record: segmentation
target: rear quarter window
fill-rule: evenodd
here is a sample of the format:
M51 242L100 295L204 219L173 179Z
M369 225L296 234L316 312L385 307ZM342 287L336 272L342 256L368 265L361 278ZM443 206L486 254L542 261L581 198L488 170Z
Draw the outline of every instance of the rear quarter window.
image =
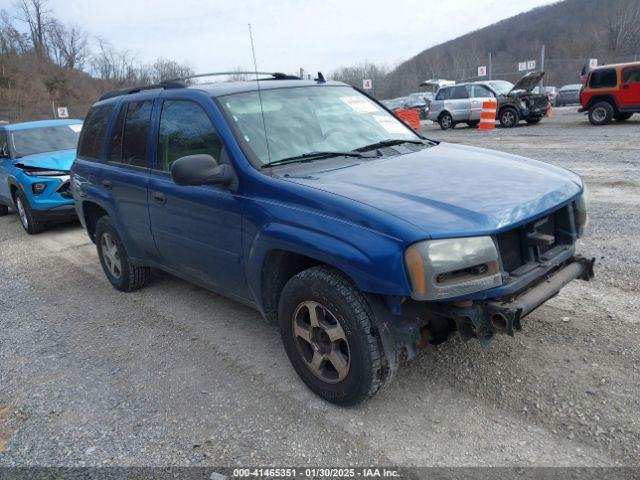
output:
M443 88L439 90L435 98L435 100L445 100L449 98L449 88Z
M604 69L594 70L591 74L589 82L589 88L609 88L617 86L617 73L615 69L611 68L612 69Z
M100 161L105 138L111 115L114 109L114 104L110 104L94 107L90 110L84 123L79 141L78 152L78 158L95 161Z

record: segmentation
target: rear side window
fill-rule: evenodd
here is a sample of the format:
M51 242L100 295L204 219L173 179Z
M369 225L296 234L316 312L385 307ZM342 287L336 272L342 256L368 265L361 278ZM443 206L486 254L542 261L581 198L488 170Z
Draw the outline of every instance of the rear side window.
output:
M594 70L591 74L589 85L592 88L598 88L615 87L617 84L617 73L615 69L601 69L597 70Z
M221 141L205 111L194 102L181 100L166 100L163 105L160 123L157 168L162 171L169 171L172 163L179 158L190 155L199 154L208 154L219 161L222 147Z
M640 83L640 67L633 67L627 68L623 71L623 83Z
M467 90L465 86L455 86L457 87L453 87L450 95L450 99L464 99L469 98Z
M147 143L152 107L152 101L141 101L139 102L130 102L122 105L114 130L111 147L110 161L141 167L147 167Z
M78 149L78 157L83 159L90 160L99 161L102 148L105 138L109 121L114 108L114 104L109 104L91 108L89 112L83 126Z
M435 99L438 100L445 100L449 98L449 93L450 89L448 88L443 88L438 91L438 92Z
M9 152L7 140L7 135L5 131L0 131L0 158L8 157L9 156Z

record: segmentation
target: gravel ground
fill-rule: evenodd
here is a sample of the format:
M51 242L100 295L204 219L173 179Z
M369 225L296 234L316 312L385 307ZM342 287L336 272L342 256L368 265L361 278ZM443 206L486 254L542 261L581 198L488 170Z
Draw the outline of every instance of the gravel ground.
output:
M539 125L483 133L463 127L442 133L436 125L424 125L424 132L432 138L498 149L558 164L584 175L593 197L590 229L578 249L598 258L595 282L575 282L525 320L523 331L514 338L499 337L487 348L457 339L429 349L401 370L393 386L368 403L356 408L337 408L318 399L306 389L286 360L276 329L265 324L254 311L172 277L158 273L147 288L127 295L111 289L100 268L95 249L78 225L60 226L36 237L24 234L14 214L0 219L0 466L23 465L209 465L228 466L252 464L337 466L378 464L411 466L536 465L640 465L640 355L638 351L640 296L639 214L640 194L639 115L625 123L595 128L572 108L561 108Z

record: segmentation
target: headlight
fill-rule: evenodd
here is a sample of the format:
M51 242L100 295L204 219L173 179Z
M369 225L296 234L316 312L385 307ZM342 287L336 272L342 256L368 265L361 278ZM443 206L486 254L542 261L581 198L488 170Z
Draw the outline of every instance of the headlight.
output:
M435 240L429 240L416 243L407 248L405 255L405 263L413 291L412 297L417 300L436 300L463 295L495 287L502 284L502 278L499 266L497 249L492 238L488 236L451 239Z
M583 183L583 191L581 195L576 199L575 204L575 215L577 231L578 237L581 237L584 231L588 224L588 210L590 206L590 195L586 184Z
M25 169L24 172L27 175L32 176L43 177L64 176L69 174L69 171L53 170L42 170L38 169L30 170Z

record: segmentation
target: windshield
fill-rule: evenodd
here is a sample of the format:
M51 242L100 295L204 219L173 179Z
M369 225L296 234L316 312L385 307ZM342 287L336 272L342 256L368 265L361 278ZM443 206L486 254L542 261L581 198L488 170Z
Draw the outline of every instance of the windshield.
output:
M11 136L12 145L15 158L41 153L71 149L76 149L79 134L81 129L82 124L73 124L71 125L64 125L34 128L12 131Z
M385 140L396 139L417 141L421 139L401 122L365 96L350 87L335 86L282 88L261 91L262 109L258 90L221 97L221 104L229 114L248 146L262 164L319 151L349 151Z
M511 91L514 86L513 84L507 81L490 81L488 83L498 95L507 95Z

